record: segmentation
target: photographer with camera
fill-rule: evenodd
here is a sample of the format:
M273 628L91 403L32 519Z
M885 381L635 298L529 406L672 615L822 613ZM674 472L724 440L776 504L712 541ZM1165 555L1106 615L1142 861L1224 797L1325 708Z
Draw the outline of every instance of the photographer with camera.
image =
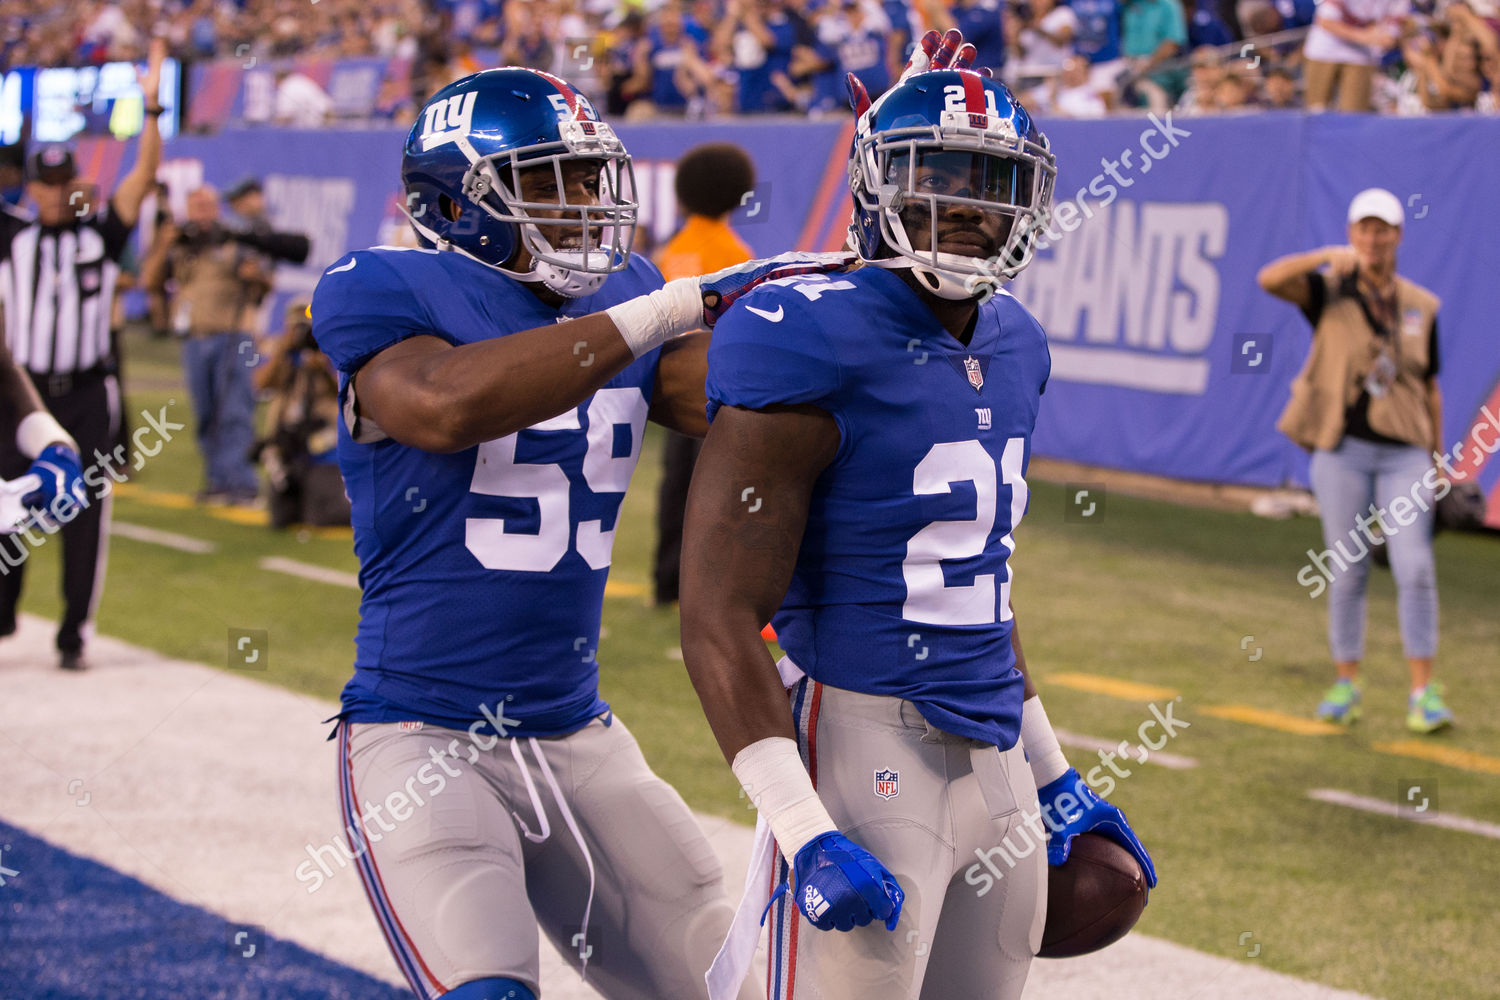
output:
M186 222L179 227L168 220L142 269L146 288L164 291L171 280L169 313L173 330L182 339L182 363L195 414L197 443L204 462L205 485L198 495L199 502L253 505L259 493L255 468L247 457L254 437L251 369L259 360L251 330L259 304L270 287L270 274L259 254L220 221L218 192L205 184L188 193Z
M273 229L268 218L262 185L258 178L245 177L226 193L225 200L230 209L244 224L243 228L234 231L234 237L243 244L260 253L266 258L263 262L268 271L281 261L299 265L305 262L310 250L310 240L301 233L280 232Z
M309 303L303 299L288 306L283 336L276 342L269 362L255 373L255 389L270 394L263 437L255 443L251 456L265 467L270 485L269 508L271 526L280 529L295 523L317 526L349 525L351 508L337 463L338 386L334 367L313 341Z

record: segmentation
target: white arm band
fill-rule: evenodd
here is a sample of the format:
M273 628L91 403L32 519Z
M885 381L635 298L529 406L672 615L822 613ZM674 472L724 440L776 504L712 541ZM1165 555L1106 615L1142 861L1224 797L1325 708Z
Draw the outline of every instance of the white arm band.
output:
M611 307L606 312L635 356L639 357L660 346L667 341L704 326L703 305L698 276L668 281L662 288Z
M1023 702L1021 729L1021 741L1029 762L1036 785L1040 788L1062 776L1069 766L1038 695Z
M55 443L65 444L77 452L78 448L75 440L65 431L52 414L44 409L29 412L19 423L16 432L16 444L23 455L35 460L48 445Z
M735 757L731 770L770 827L783 854L790 863L801 848L818 836L838 829L817 794L794 740L784 737L770 737L746 746Z

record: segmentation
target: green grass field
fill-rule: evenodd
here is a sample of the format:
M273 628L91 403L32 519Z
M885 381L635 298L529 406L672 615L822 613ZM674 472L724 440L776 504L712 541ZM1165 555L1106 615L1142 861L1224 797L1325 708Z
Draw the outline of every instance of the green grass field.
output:
M1500 823L1500 776L1378 751L1374 745L1402 741L1406 682L1389 575L1378 571L1372 585L1365 719L1346 734L1296 735L1203 714L1209 706L1244 705L1308 718L1330 675L1324 633L1325 609L1294 580L1309 547L1321 548L1314 520L1278 522L1109 495L1102 520L1065 521L1063 487L1035 482L1030 512L1020 531L1014 596L1031 662L1057 726L1113 741L1130 738L1149 717L1148 699L1111 696L1048 683L1048 674L1083 673L1160 686L1181 695L1173 715L1192 724L1164 749L1199 761L1192 771L1136 765L1113 793L1153 852L1162 881L1140 926L1143 932L1317 981L1389 998L1494 998L1492 919L1500 876L1500 841L1311 801L1307 789L1334 788L1396 803L1401 788L1418 779L1443 813ZM115 536L99 631L175 656L223 666L228 628L269 629L269 682L332 700L349 674L358 606L355 591L261 570L257 560L274 554L350 572L357 568L347 538L301 537L121 496L115 519L214 541L217 554L194 555ZM601 655L604 693L635 732L653 766L699 810L752 819L710 737L677 655L677 614L636 597L607 600ZM1495 601L1500 551L1496 538L1449 535L1437 540L1443 618L1439 672L1461 725L1424 744L1500 757L1500 724L1489 710L1500 701L1500 618ZM659 438L651 435L624 508L612 579L648 587ZM190 407L177 379L175 345L130 338L130 411L162 407L184 423ZM184 432L138 473L141 488L192 493L199 467L189 432ZM58 612L56 556L44 551L30 565L26 610L51 617ZM1069 757L1085 771L1098 759L1074 749Z

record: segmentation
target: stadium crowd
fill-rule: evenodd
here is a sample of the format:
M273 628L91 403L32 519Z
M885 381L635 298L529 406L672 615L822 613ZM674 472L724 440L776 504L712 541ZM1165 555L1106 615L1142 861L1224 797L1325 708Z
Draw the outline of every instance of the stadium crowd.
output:
M658 0L645 3L592 0L171 0L37 4L30 0L0 0L5 65L63 65L141 58L148 35L159 32L181 60L385 57L410 61L410 99L384 103L394 117L409 120L426 96L448 82L487 65L514 64L549 70L573 81L615 114L631 118L766 113L844 114L844 77L852 71L874 96L890 86L914 39L927 27L960 27L981 52L977 64L991 66L1042 115L1080 117L1144 110L1207 114L1286 108L1370 110L1399 114L1465 109L1495 112L1500 66L1500 4L1495 0L1006 0ZM280 83L309 114L280 116L292 124L320 124L335 111L304 74L282 72Z

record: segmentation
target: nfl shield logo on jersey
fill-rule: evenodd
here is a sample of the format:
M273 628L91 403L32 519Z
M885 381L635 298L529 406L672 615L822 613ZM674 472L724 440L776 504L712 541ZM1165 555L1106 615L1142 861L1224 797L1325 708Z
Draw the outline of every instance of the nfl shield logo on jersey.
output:
M874 790L877 795L888 800L894 798L899 792L899 772L894 770L875 770L874 775Z
M969 355L963 362L968 381L977 392L981 389L984 383L984 377L979 360Z

